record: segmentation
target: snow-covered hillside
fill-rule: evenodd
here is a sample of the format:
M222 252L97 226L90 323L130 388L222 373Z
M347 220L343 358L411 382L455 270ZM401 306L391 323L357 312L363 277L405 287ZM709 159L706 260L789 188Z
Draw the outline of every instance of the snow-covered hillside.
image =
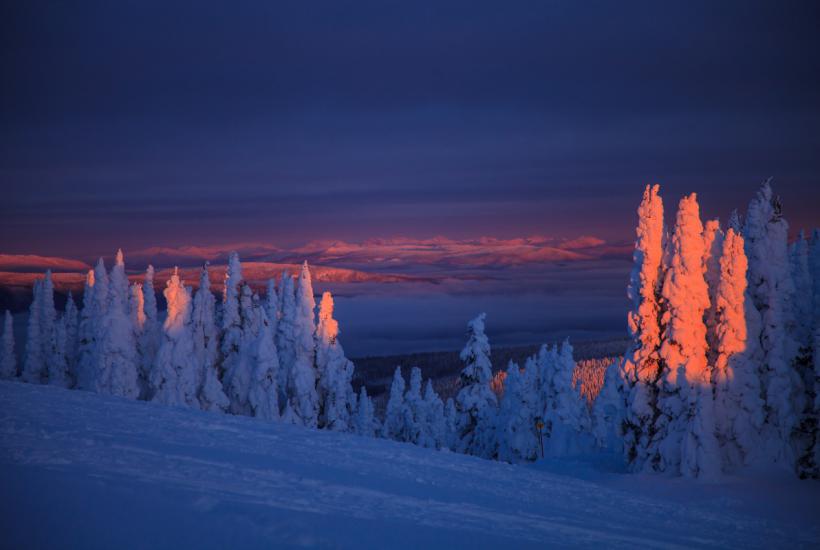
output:
M820 530L816 523L820 492L817 482L801 482L790 478L747 481L736 477L720 486L664 477L607 473L582 463L557 462L518 466L388 441L314 430L251 418L207 413L47 386L0 382L0 527L5 548L221 548L298 546L347 547L542 547L546 546L791 548L819 546Z

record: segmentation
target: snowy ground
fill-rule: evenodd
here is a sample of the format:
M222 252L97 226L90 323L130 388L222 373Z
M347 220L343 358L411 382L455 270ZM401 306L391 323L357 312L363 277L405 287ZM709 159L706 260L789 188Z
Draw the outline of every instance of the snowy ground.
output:
M308 430L244 418L177 409L49 387L0 382L0 526L3 548L220 548L301 546L344 547L494 547L511 548L552 546L793 548L820 546L820 483L771 478L756 482L738 478L714 485L617 473L605 462L546 461L532 466L514 466L380 440Z

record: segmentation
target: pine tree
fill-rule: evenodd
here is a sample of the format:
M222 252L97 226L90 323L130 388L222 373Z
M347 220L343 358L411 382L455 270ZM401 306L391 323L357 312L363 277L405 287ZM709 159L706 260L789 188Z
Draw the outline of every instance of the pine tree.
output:
M814 415L816 425L820 425L820 230L815 229L811 240L809 258L809 264L813 285L813 354L814 376ZM803 472L805 476L815 478L820 477L820 439L820 427L815 433L814 441L808 453L808 459L815 467L813 471L809 467Z
M218 345L219 345L215 314L215 298L210 289L210 282L207 262L201 271L199 287L193 299L192 326L193 352L198 374L197 378L199 403L202 410L226 412L230 404L219 379L217 368Z
M140 399L148 399L150 385L149 380L153 359L146 357L143 353L144 350L141 344L144 334L146 321L146 317L144 309L144 297L142 285L138 283L135 283L130 286L129 309L134 337L136 344L137 357L139 394Z
M368 396L364 384L360 389L354 421L354 431L359 435L370 437L374 437L378 431L378 426L374 416L374 410L372 402Z
M622 436L623 426L626 410L626 403L624 397L623 379L618 362L613 362L606 369L603 385L593 404L592 415L592 432L598 447L604 450L617 453L622 452L623 444Z
M716 219L707 221L704 226L704 247L703 270L708 289L710 304L705 313L705 322L707 330L707 360L709 365L714 365L717 348L717 338L715 330L716 321L715 300L720 277L720 260L724 238L724 234L720 227L720 222Z
M175 267L174 273L167 282L163 293L168 304L167 315L163 328L164 337L156 357L156 361L149 377L152 388L152 400L167 405L198 408L196 372L191 317L191 299L189 291L185 288Z
M763 401L760 396L761 390L757 366L760 359L757 341L748 335L759 332L760 320L747 291L747 260L742 236L731 227L726 234L719 263L721 272L715 298L715 316L716 354L714 366L715 404L718 437L723 453L724 467L728 470L750 463L760 444L759 439L763 421Z
M533 461L538 457L539 449L538 435L535 423L537 412L534 407L536 400L534 363L530 362L530 369L523 372L515 362L510 361L506 370L507 374L504 383L504 395L499 408L497 431L498 443L498 459L509 462Z
M279 395L277 381L278 377L279 363L273 335L273 328L267 317L266 313L262 310L262 325L257 337L254 366L248 392L248 400L253 416L268 420L279 420Z
M744 228L745 249L748 260L748 288L753 302L761 317L761 329L759 335L749 335L759 339L762 352L762 361L760 369L765 399L766 418L761 442L770 461L791 469L795 462L791 438L803 408L803 389L799 374L793 367L789 352L795 348L791 336L786 329L792 306L794 287L790 276L787 245L788 225L782 216L779 198L775 197L767 180L749 205Z
M54 288L51 271L47 270L41 286L40 337L43 357L45 362L46 376L43 381L61 387L69 387L71 382L68 374L68 370L63 347L65 342L60 328L54 301Z
M458 424L458 420L459 416L453 398L448 398L445 404L444 411L444 442L443 447L452 450L456 449L459 441Z
M296 289L296 303L294 325L294 349L295 353L294 362L289 373L289 382L288 391L291 408L298 423L307 427L317 427L319 406L316 388L317 375L315 365L315 301L313 293L310 273L307 262L304 262Z
M280 365L279 377L280 401L287 406L289 399L289 381L296 355L295 346L296 332L295 328L296 314L296 300L293 279L288 272L284 271L281 277L277 297L278 306L280 311L279 321L277 325L276 342Z
M382 427L382 437L386 439L391 439L397 441L409 441L409 430L407 424L407 408L404 401L405 387L405 382L400 367L396 367L393 378L385 413L384 423Z
M118 250L109 278L107 306L103 317L96 368L97 372L97 391L132 399L138 398L140 390L138 382L138 360L132 324L128 312L128 284L122 251Z
M466 365L460 374L461 388L456 397L455 403L458 413L458 451L486 458L493 458L496 453L493 429L497 407L497 400L490 388L490 381L492 377L492 367L490 359L490 344L484 332L486 314L482 313L468 323L468 341L459 356Z
M231 378L237 369L242 358L243 328L240 313L240 293L242 278L241 264L237 252L232 252L229 257L223 288L222 319L220 348L221 352L221 363L219 367L225 392L231 402L231 411L238 415L235 409L235 397L231 395Z
M552 379L546 387L546 406L544 416L546 435L545 447L554 455L578 454L587 444L585 434L590 432L587 407L579 389L574 386L572 378L575 365L572 346L566 339L559 348L555 348L549 355L547 365L551 365Z
M787 332L793 336L794 347L790 352L793 366L799 375L804 389L800 419L793 436L797 459L797 472L801 478L816 477L818 473L818 464L814 463L812 450L818 434L818 418L814 404L816 395L813 350L814 339L813 300L807 298L813 297L813 285L809 263L809 243L802 230L790 249L790 273L794 286L795 297L791 314L787 320Z
M410 383L404 398L406 419L405 424L407 428L407 441L417 445L421 444L422 435L426 429L426 423L427 417L426 404L422 396L422 379L421 370L417 367L411 368Z
M319 379L318 383L319 415L319 427L324 427L337 431L347 431L351 429L352 400L353 394L351 383L354 368L353 363L346 358L338 337L338 323L333 317L334 303L330 292L324 292L319 306L319 320L316 331L316 362Z
M274 341L278 330L278 322L281 314L277 291L275 287L275 283L272 277L268 282L267 287L265 308L267 317L270 324L271 330L274 337Z
M651 465L655 470L696 477L710 477L719 473L719 456L715 434L711 381L712 375L706 359L707 348L704 315L709 305L709 295L703 271L704 243L697 199L694 193L680 200L675 228L670 245L670 262L666 272L662 293L668 308L660 355L664 366L660 382L659 407L663 416L659 426L662 439Z
M662 313L660 293L661 287L664 231L663 220L663 205L658 185L646 186L638 212L638 222L633 260L634 265L627 293L633 304L633 308L628 315L628 324L632 342L626 354L622 368L628 405L624 425L624 449L627 460L635 470L641 470L650 456L655 455L657 445L656 422L660 415L657 402L658 394L658 381L661 369L659 353L662 327L661 323Z
M96 300L96 273L94 269L88 271L83 292L83 307L80 313L80 318L78 330L78 357L76 371L76 388L88 390L94 390L94 376L95 372L93 362L97 347L97 327L100 321Z
M63 316L64 338L64 354L69 380L69 387L75 387L77 384L77 371L79 356L79 312L70 290L67 297L65 312Z
M13 328L13 319L10 311L6 309L4 320L4 327L2 343L2 355L0 355L0 379L11 379L17 377L17 360L15 350L15 346Z
M258 344L258 338L263 325L262 320L263 312L258 301L247 284L243 284L241 288L238 309L240 324L238 332L237 352L225 372L223 382L225 392L230 401L230 410L233 414L250 416L254 414L249 400L249 393L256 363Z
M430 379L428 379L423 396L424 402L425 417L419 444L425 447L439 449L446 446L446 428L444 412L444 404L436 392Z
M153 266L149 264L146 270L142 286L144 319L141 334L137 343L141 361L140 366L142 379L147 381L154 363L160 345L163 339L163 329L158 317L156 295L154 285L155 272ZM150 395L145 394L144 399L150 399Z
M42 310L42 284L41 280L35 280L33 288L33 298L30 306L23 369L21 378L25 383L43 384L46 380L47 370L41 337L41 323L40 318Z

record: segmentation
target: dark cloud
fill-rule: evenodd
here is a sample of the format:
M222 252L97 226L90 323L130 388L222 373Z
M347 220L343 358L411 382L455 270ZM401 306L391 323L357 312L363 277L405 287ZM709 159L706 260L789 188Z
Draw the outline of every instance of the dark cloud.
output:
M629 237L642 184L660 181L670 206L684 192L700 191L706 214L725 217L733 207L743 207L759 181L773 174L793 226L816 224L820 168L820 43L816 2L722 2L652 3L566 2L303 2L285 3L35 2L4 2L0 12L2 83L0 87L0 171L4 199L0 207L0 249L10 252L106 251L117 244L134 247L247 239L288 240L404 234L500 235L596 233L615 240Z

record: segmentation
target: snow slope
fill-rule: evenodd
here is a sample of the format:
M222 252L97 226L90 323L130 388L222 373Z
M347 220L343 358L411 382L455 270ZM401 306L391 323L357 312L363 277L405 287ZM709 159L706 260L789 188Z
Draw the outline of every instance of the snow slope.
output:
M579 474L561 463L515 466L381 440L311 430L253 419L171 408L58 388L1 382L0 391L0 546L7 548L213 548L322 546L327 547L590 547L722 547L769 548L818 547L820 536L816 523L819 484L784 480L771 491L738 483L719 486L609 473Z

